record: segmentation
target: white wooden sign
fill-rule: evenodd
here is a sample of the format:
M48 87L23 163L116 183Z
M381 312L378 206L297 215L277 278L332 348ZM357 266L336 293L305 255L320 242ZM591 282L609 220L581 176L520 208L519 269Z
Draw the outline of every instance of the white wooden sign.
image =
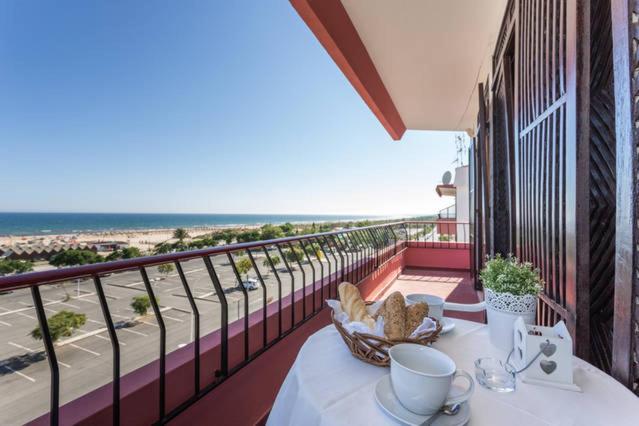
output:
M523 318L519 316L514 325L514 352L513 356L514 364L518 369L522 369L532 361L531 366L519 374L524 383L528 383L555 387L568 390L577 391L582 391L573 381L572 348L572 339L563 321L558 322L554 327L544 327L525 324ZM541 350L540 355L534 360Z

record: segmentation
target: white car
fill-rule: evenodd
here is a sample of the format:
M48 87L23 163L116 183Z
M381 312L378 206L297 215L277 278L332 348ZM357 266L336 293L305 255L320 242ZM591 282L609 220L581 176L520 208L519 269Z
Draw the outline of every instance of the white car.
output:
M258 282L256 279L252 278L248 278L242 282L242 284L244 287L246 289L250 291L257 290L258 288Z

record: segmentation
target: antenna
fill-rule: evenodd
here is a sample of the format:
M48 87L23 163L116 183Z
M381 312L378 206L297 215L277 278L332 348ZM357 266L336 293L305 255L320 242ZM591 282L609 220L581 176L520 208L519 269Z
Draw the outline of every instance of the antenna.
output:
M468 152L468 144L466 139L463 134L458 134L455 136L456 152L456 158L453 163L459 166L464 166L464 159L467 158Z

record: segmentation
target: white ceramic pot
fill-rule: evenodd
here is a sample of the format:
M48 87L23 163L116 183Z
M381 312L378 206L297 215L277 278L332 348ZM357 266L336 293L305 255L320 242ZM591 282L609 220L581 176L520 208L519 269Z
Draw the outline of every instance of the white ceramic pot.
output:
M485 298L490 339L492 344L505 351L510 351L513 347L513 329L515 321L520 315L526 324L534 324L536 315L537 295L527 295L519 296L508 293L497 293L485 287Z

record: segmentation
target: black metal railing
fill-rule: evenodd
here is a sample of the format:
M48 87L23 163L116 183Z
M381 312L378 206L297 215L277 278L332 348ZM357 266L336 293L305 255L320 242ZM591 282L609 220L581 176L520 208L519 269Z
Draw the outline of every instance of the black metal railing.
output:
M60 388L60 371L54 343L40 290L42 286L73 280L92 280L111 345L113 361L112 376L113 424L120 424L120 394L121 358L118 334L119 324L113 320L102 281L113 274L134 271L140 275L143 286L140 290L146 294L159 329L159 397L157 411L158 423L165 423L270 347L321 311L325 298L337 296L337 285L343 280L359 283L404 249L412 238L420 238L419 229L436 226L434 222L397 222L330 232L214 247L193 251L172 253L69 268L0 277L0 292L29 288L50 369L50 405L49 418L52 425L59 424ZM159 300L154 287L155 279L149 278L149 270L160 265L173 265L193 315L193 343L194 371L192 396L178 407L168 410L166 404L166 382L167 330ZM219 304L220 362L213 381L205 386L201 384L200 342L201 338L201 312L183 266L186 262L199 259L203 262L210 287ZM218 271L221 261L228 262L237 288L242 292L243 324L242 362L229 366L229 301ZM251 353L249 340L250 316L248 281L242 279L237 258L238 254L246 255L255 273L261 296L261 314L262 331L260 348ZM256 259L258 255L264 257L264 267L275 280L277 300L270 302L267 297L267 284ZM269 340L268 306L277 306L277 336ZM290 307L290 326L285 329L283 322L284 302ZM290 278L290 287L285 295L282 273ZM273 253L277 253L284 267L279 269ZM311 291L312 303L307 299Z
M440 219L449 220L453 220L453 222L456 218L456 205L454 204L452 205L440 210L438 213L438 218Z
M437 221L407 221L403 223L404 231L406 237L406 241L409 247L413 247L418 246L422 247L445 248L455 249L456 248L463 248L465 244L469 242L470 228L469 222L463 222L439 220Z

